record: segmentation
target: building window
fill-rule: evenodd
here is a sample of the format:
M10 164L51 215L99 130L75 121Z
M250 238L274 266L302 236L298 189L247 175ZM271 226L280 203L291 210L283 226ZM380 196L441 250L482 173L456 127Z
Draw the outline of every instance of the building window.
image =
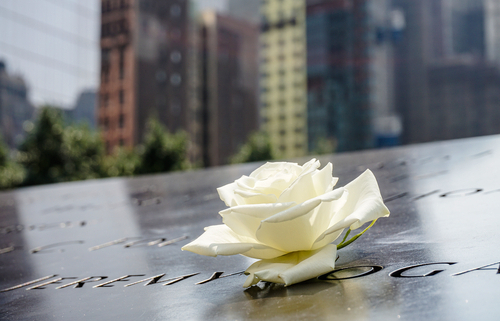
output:
M119 144L120 146L124 146L124 139L122 138L119 139Z
M122 19L117 23L118 25L119 33L128 33L129 29L128 22L126 19Z
M104 131L108 131L109 129L109 119L106 117L104 120L104 124L103 122L104 127Z
M101 52L101 81L104 82L108 82L109 78L110 64L110 49L102 49Z
M181 80L182 80L180 75L177 73L175 73L171 75L170 80L171 84L175 86L177 86L181 84Z
M106 83L109 81L109 65L103 65L101 69L101 82Z
M106 13L111 11L112 10L110 0L103 0L102 4L102 8L101 8L102 13Z
M120 114L119 119L119 128L124 128L125 121L125 117L124 114Z
M125 56L126 48L125 46L121 46L119 52L119 75L120 79L123 79L124 77Z
M180 52L176 50L174 50L170 55L170 60L174 63L178 63L182 60L182 56Z
M121 90L119 92L119 101L120 105L123 105L125 100L124 93L124 92L125 91Z
M103 108L108 107L109 101L109 94L106 93L102 95L102 99L101 104Z
M158 70L155 75L156 80L158 83L162 83L166 80L167 76L166 72L162 70Z

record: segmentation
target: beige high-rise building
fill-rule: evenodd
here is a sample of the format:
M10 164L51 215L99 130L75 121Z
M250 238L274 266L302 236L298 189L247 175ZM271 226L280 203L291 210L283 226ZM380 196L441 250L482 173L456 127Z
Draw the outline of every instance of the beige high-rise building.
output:
M268 0L261 2L261 44L260 71L261 105L262 127L269 134L274 152L277 156L289 158L305 155L307 151L307 112L306 55L305 20L305 0Z

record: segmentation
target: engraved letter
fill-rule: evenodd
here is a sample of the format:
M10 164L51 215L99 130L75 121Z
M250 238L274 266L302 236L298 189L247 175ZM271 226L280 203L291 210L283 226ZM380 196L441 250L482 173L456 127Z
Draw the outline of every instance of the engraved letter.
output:
M99 250L100 249L117 244L119 244L127 241L129 239L127 238L121 238L123 239L119 239L115 240L102 244L95 246L89 248L89 251Z
M134 246L145 246L143 245L150 246L155 245L166 241L166 239L165 238L162 238L154 240L143 239L131 242L128 243L123 246L126 248L130 248Z
M93 286L93 288L104 287L111 287L114 285L108 285L115 282L124 281L122 282L131 281L126 278L132 277L136 277L143 276L145 275L143 274L139 275L126 275L109 281Z
M33 254L40 253L49 253L53 250L50 249L64 245L71 244L82 244L85 242L81 240L77 240L79 241L69 241L56 243L43 246L37 247L31 250L32 255ZM59 251L64 251L64 249L60 249Z
M435 194L439 192L439 190L433 190L435 191L428 192L426 193L413 198L413 201L416 201L431 195Z
M427 263L419 264L401 268L389 273L389 276L394 277L408 278L421 277L433 276L444 271L445 270L433 270L425 274L421 275L403 275L401 274L409 270L417 267L429 265L444 264L453 265L457 263L458 262L437 262L435 263Z
M93 282L97 282L107 278L107 276L90 276L92 277L88 277L75 281L69 283L58 287L56 287L56 289L60 289L64 288L74 285L76 286L73 288L81 288L86 283Z
M214 272L211 276L211 277L205 280L196 283L194 284L199 285L207 283L217 279L223 278L236 275L240 275L244 273L244 271L238 271L240 272L231 273L223 276L221 275L225 272Z
M50 275L31 281L15 286L5 289L1 290L0 289L0 293L9 291L24 287L29 285L43 281L51 278L56 276L58 275Z
M445 193L440 195L440 197L461 197L470 195L478 193L484 190L480 188L473 188L471 189L466 189L453 191Z
M44 285L45 286L51 284L60 284L62 280L67 279L76 279L76 277L61 277L56 279L31 287L30 287L25 290L43 289L45 289Z
M163 283L164 287L166 285L170 285L176 283L180 281L196 275L200 273L199 272L191 274L172 278L170 278L161 282L158 282L164 275L165 277L165 273L161 274L148 278L138 281L125 285L124 286L124 287L128 287L140 283L147 281L149 281L143 286L159 283L159 284Z
M318 279L323 280L342 280L356 278L364 276L375 273L383 269L383 267L381 266L355 266L353 267L348 267L334 270L334 271L325 274L318 277ZM351 269L355 269L357 268L370 268L368 271L364 272L351 276L338 278L334 276L334 273Z
M464 271L458 273L452 274L452 276L456 276L464 274L470 272L478 270L497 270L497 273L495 274L500 274L500 262L496 262L491 264L486 265L476 268ZM498 269L494 268L486 268L493 265L497 264L499 264Z

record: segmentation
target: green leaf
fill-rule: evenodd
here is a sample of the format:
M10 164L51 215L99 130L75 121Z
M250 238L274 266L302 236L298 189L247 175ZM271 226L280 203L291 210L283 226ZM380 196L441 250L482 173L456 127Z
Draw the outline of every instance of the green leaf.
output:
M341 249L341 248L345 247L353 242L357 239L369 229L374 225L377 220L376 218L375 220L373 220L371 224L361 232L356 235L347 241L346 240L348 235L349 235L351 231L350 227L349 229L346 233L342 242L337 245L337 250Z

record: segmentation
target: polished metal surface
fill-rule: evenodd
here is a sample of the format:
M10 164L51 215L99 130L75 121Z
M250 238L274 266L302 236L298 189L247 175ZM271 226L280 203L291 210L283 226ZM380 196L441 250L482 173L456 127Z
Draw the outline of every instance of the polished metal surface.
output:
M498 298L500 286L500 136L486 137L411 146L392 149L319 157L323 165L330 161L334 163L334 176L341 177L338 186L344 185L369 167L376 176L392 216L380 220L358 240L338 253L337 272L290 287L262 283L247 289L241 288L246 276L240 275L254 260L241 256L211 258L180 251L181 246L200 235L205 226L222 223L218 211L225 208L215 189L260 166L256 163L201 171L125 179L110 179L25 188L0 195L0 319L5 320L247 320L300 320L304 319L321 320L498 320L500 313Z

